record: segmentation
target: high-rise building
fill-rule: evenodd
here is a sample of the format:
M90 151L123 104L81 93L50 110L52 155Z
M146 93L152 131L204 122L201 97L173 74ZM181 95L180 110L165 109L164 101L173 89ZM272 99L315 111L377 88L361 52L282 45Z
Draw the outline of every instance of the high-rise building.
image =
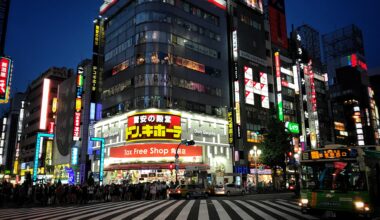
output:
M328 76L329 80L329 85L335 84L336 78L336 69L341 66L339 61L342 57L350 55L354 53L361 57L365 57L364 48L363 35L361 30L357 26L353 25L349 25L322 36L324 62L327 67Z
M16 93L13 97L10 102L10 107L7 113L6 122L6 128L4 145L3 156L3 160L6 170L9 170L11 174L17 174L19 153L19 142L21 137L21 133L23 116L23 110L25 102L25 93Z
M4 56L5 43L6 37L7 28L9 11L10 7L10 0L0 0L0 56Z
M354 25L350 25L323 36L324 56L326 61L330 87L332 116L334 124L334 134L335 142L339 144L345 144L350 146L361 145L373 145L379 143L379 136L377 124L378 119L376 115L374 95L370 84L364 55L363 38L361 30Z
M20 154L21 176L24 176L27 171L36 174L35 170L38 170L38 174L46 174L46 162L51 158L53 141L38 134L44 134L45 136L49 136L54 133L55 125L55 115L53 111L54 101L57 96L58 85L63 81L72 75L72 71L65 68L60 68L52 67L42 74L29 85L26 91L25 106L25 113L23 122L22 135L20 143ZM38 177L34 174L34 178Z
M95 179L103 177L97 174L102 165L97 160L104 161L106 181L148 181L155 179L176 181L175 176L170 170L170 163L177 163L179 180L187 176L197 176L199 181L207 179L207 171L213 174L212 181L223 181L223 173L232 173L232 152L228 141L227 118L227 111L229 107L229 83L226 6L222 1L181 1L144 0L140 1L105 1L100 10L100 17L94 21L94 64L91 90L96 93L97 110L101 108L103 119L94 124L93 136L105 138L106 154L104 158L99 142L93 142L92 154L93 162L91 167L95 174ZM195 141L195 146L180 146L177 152L179 157L175 159L176 150L181 139L191 139Z

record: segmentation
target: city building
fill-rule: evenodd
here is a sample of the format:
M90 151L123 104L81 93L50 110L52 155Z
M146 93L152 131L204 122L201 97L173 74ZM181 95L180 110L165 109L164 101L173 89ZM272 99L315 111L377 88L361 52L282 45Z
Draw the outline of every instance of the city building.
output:
M351 146L359 145L374 145L379 143L378 118L375 107L374 93L370 85L366 62L365 62L362 33L360 29L354 25L350 25L323 36L324 56L326 61L329 78L332 115L334 126L334 133L335 143Z
M5 133L4 140L1 140L0 147L3 147L2 154L1 152L4 168L10 175L17 174L19 153L19 143L21 135L22 124L23 118L23 110L25 102L24 103L25 97L25 93L16 93L10 102L10 106L9 110L6 115L2 120L5 126Z
M26 94L25 103L25 112L22 129L22 134L20 142L20 169L21 181L25 175L25 172L33 173L34 181L37 177L37 173L42 175L41 178L52 178L46 175L46 163L51 158L53 141L51 138L53 136L55 127L55 115L52 111L52 106L55 105L55 100L57 96L58 85L72 75L72 71L65 68L60 68L52 67L43 73L29 85L25 93Z
M160 0L150 1L107 1L101 6L100 15L94 22L94 61L92 89L96 94L97 112L102 109L102 119L94 124L94 137L105 138L105 157L99 141L92 142L92 165L91 170L95 172L95 180L103 177L97 174L102 168L104 159L104 183L122 181L148 181L155 180L176 181L175 172L171 172L172 163L177 162L179 180L204 182L209 174L209 181L223 181L224 173L232 173L232 152L229 143L227 125L227 114L229 107L229 82L226 5L217 1L164 1ZM179 159L175 160L176 149L182 138L195 140L195 146L180 146L178 151Z
M320 36L318 31L308 25L303 25L292 30L291 35L291 39L292 55L296 65L293 68L293 72L295 72L297 76L298 87L295 91L299 98L300 108L299 118L300 117L302 133L301 140L302 149L313 149L323 147L332 143L332 133L330 116L329 111L329 95L327 78L327 74L325 74L321 59Z
M52 163L49 164L54 171L54 180L60 179L62 183L85 183L89 168L87 153L89 137L88 131L89 127L89 120L95 116L90 117L90 108L94 108L90 102L91 96L91 92L86 92L91 90L92 68L92 60L84 60L77 66L77 72L58 85L58 95L56 105L52 105L52 112L56 114L55 124L56 124ZM93 115L96 113L92 111Z
M269 25L267 20L265 20L264 7L262 1L229 1L228 12L229 27L227 31L230 36L229 48L231 63L230 73L231 93L231 102L233 117L233 142L231 142L234 152L234 172L242 174L243 180L251 183L255 182L255 178L252 176L257 168L250 153L256 145L263 141L263 135L266 130L268 119L270 115L270 109L274 110L274 102L273 79L270 62L270 52Z

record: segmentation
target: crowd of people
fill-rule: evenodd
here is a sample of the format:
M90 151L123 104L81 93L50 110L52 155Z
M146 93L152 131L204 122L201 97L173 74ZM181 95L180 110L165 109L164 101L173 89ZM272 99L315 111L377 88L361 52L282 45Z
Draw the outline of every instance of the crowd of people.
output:
M167 199L167 189L176 187L174 183L167 184L164 182L160 182L132 184L124 184L120 185L116 184L106 185L90 185L86 184L80 185L72 185L62 184L59 182L55 184L40 184L34 185L24 183L20 185L18 184L14 185L5 181L0 183L0 207L5 206L10 207L8 206L20 207L34 205L44 206L53 205L76 204L84 204L94 202L122 201L129 200L152 200Z

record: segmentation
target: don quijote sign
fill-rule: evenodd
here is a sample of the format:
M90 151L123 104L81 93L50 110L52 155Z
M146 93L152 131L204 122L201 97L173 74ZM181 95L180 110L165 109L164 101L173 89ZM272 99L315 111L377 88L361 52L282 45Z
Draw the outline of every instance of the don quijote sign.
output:
M141 112L133 115L128 116L128 126L126 129L126 141L129 142L147 140L174 140L176 141L181 140L181 135L182 131L181 124L181 116L176 114L161 112L155 113Z

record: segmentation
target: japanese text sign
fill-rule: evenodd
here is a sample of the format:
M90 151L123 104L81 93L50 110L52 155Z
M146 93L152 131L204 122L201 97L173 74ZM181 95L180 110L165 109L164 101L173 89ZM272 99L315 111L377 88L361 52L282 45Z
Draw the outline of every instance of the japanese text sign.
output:
M181 124L181 116L168 113L138 113L128 117L128 126L126 129L126 141L129 142L143 140L181 140L181 131L182 133Z

